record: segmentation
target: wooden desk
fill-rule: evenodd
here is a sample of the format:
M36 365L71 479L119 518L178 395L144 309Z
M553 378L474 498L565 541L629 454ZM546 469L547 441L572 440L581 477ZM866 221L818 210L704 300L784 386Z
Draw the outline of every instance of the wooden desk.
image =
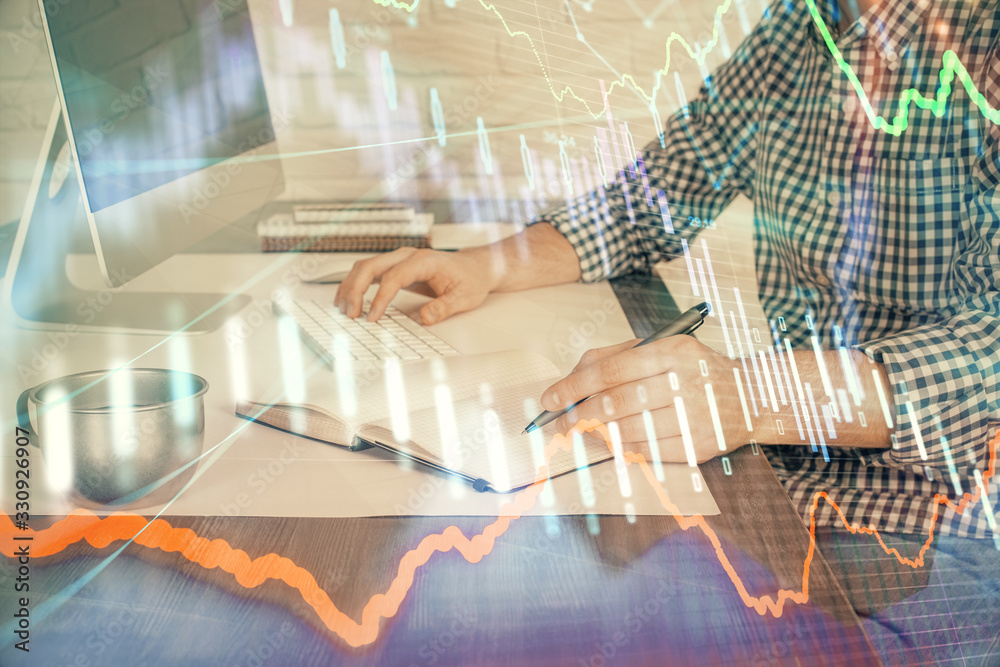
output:
M728 473L720 459L700 466L722 512L685 531L674 517L639 517L633 524L622 516L525 518L513 520L489 553L473 564L454 550L432 554L423 566L414 568L407 554L429 536L455 525L468 537L480 534L495 518L366 518L162 517L169 526L193 532L169 534L220 540L256 559L273 553L290 560L260 560L258 573L308 573L337 609L357 621L372 598L388 591L400 572L415 574L395 613L377 624L377 635L349 644L341 638L350 622L337 621L332 610L279 580L239 579L225 570L252 570L220 542L190 549L194 562L175 552L115 541L103 547L77 541L53 556L31 561L32 653L15 652L9 631L0 646L0 665L455 665L488 664L544 665L667 664L880 664L823 558L814 553L808 571L808 602L785 601L779 613L752 609L755 598L779 599L779 590L802 592L810 539L761 450L745 447L728 456ZM5 559L0 597L5 618L11 619L14 561ZM35 518L31 521L37 530L59 518ZM331 622L332 631L309 602L315 603Z

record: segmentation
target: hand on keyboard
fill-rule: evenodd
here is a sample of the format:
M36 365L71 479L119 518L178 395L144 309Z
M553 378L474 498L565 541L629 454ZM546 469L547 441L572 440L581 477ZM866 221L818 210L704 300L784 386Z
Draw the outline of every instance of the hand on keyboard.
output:
M337 290L334 302L341 312L352 318L362 315L362 302L364 294L372 283L379 282L380 286L367 315L368 321L376 321L384 314L387 307L399 290L417 282L426 282L437 297L419 310L424 324L433 324L457 313L473 309L482 303L496 283L489 256L485 254L465 251L454 253L412 248L401 248L394 251L357 262Z
M289 298L276 304L280 311L294 321L306 343L330 365L336 368L338 356L344 362L348 360L371 361L394 358L406 361L458 354L451 346L424 327L414 322L402 312L390 305L380 322L359 321L349 318L328 304Z

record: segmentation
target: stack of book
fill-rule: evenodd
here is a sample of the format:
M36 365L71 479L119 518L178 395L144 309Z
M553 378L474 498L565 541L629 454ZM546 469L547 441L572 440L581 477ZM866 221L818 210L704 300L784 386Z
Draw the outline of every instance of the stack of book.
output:
M291 213L277 214L258 224L257 230L263 252L301 251L324 252L376 252L392 250L401 247L430 248L430 232L434 221L433 214L418 213L411 207L400 204L339 205L324 204L302 204L294 206Z

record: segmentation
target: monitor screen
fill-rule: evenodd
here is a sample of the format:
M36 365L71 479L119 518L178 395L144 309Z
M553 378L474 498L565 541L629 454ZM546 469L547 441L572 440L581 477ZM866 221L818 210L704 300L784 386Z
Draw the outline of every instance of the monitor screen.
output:
M49 32L90 210L94 213L264 144L274 137L248 9L244 0L167 0L116 5L108 3L44 3Z

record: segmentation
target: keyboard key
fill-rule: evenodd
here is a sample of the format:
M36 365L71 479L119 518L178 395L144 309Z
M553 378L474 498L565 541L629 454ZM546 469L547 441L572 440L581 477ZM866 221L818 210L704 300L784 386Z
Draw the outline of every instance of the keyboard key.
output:
M346 355L355 360L370 361L392 358L411 360L457 354L455 350L427 329L404 314L398 308L390 306L379 322L370 322L366 320L369 304L365 304L363 316L353 320L326 302L285 300L277 306L278 310L295 321L304 340L327 364L334 365L336 357Z

